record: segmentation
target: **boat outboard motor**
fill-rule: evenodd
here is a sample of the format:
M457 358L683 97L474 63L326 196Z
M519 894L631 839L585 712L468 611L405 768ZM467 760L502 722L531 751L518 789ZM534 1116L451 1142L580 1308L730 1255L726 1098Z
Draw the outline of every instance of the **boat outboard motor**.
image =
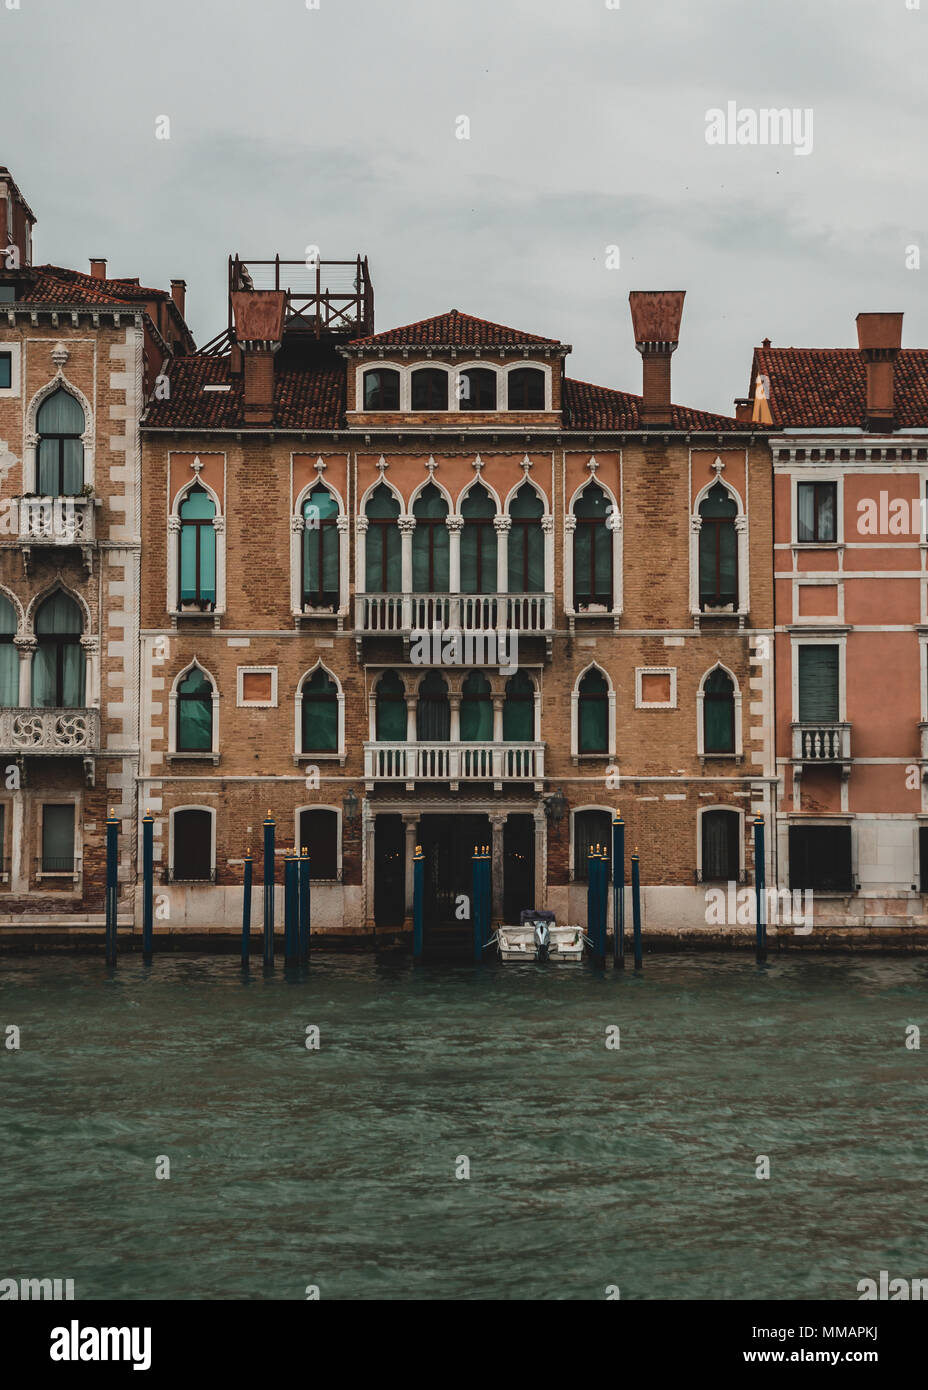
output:
M536 959L543 960L548 959L550 943L550 937L548 924L543 920L536 920L534 924L534 940L536 948Z

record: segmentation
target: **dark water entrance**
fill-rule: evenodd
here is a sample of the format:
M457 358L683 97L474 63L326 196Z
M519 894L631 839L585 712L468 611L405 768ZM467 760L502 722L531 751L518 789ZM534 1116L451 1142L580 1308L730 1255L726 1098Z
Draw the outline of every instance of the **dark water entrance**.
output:
M503 912L505 923L518 923L521 910L535 907L535 870L534 851L535 847L534 818L529 814L510 814L505 822L503 844L503 861L504 881Z
M401 815L396 814L376 815L375 825L374 915L377 928L401 927L404 921L405 907L405 831Z
M472 858L475 845L491 844L491 828L487 815L425 815L419 821L419 838L425 858L424 885L424 921L425 933L461 934L470 937L470 917L460 918L455 915L457 900L464 894L470 899L472 895Z

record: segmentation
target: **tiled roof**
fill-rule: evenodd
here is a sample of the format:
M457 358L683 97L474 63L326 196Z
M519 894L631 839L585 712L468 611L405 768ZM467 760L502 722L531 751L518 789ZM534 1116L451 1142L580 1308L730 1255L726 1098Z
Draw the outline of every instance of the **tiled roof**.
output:
M242 378L231 376L229 356L191 356L175 357L167 372L170 388L170 399L150 400L144 423L153 428L179 428L230 429L245 428ZM343 427L345 404L345 364L341 359L326 356L322 361L310 364L278 362L274 365L275 428L335 430ZM206 385L230 385L230 391L203 391Z
M769 383L769 405L775 425L798 428L833 427L866 428L866 365L858 349L760 348L755 350L750 393L753 397L757 375L767 376ZM895 403L897 428L928 428L928 350L901 350L895 360Z
M98 305L125 304L154 299L169 299L168 293L162 290L142 287L130 282L108 279L99 279L61 267L47 265L27 268L26 273L32 282L23 295L23 303L57 303Z
M565 378L563 395L564 429L583 430L635 431L641 429L640 416L641 397L636 395L571 379ZM756 431L758 426L749 421L742 421L709 412L673 405L671 409L671 430Z
M475 346L486 347L521 344L532 344L553 347L561 346L558 340L542 337L468 315L455 309L446 313L399 327L372 336L352 340L349 347L390 345Z

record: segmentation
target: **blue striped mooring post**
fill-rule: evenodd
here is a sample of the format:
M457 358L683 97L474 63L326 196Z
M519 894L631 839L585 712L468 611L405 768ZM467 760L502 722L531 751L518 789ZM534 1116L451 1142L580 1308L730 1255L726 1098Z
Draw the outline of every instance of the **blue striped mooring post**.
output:
M624 890L625 886L624 869L624 821L617 809L613 822L612 880L613 884L613 962L614 968L624 969L624 921L625 913Z
M765 867L765 838L764 819L758 815L753 822L754 838L755 888L756 904L756 958L758 963L763 963L767 958Z
M143 841L143 934L142 939L143 961L148 964L152 962L153 948L153 835L154 818L148 808L142 821Z
M284 858L284 887L285 895L284 912L285 934L285 967L292 967L298 963L299 955L299 931L298 908L299 876L299 861L289 853Z
M118 870L118 844L119 822L114 810L110 809L106 824L106 885L105 908L105 935L106 965L115 966L117 962L117 916L118 894L117 878Z
M423 953L423 907L424 885L424 858L421 845L416 845L413 862L413 956L415 960L421 960Z
M249 967L251 919L252 902L253 858L250 847L246 852L244 860L242 924L241 959L241 967L247 971Z
M274 964L274 887L275 865L275 822L269 809L263 825L264 841L264 966L271 969Z
M637 846L631 859L632 873L633 940L634 958L634 968L639 971L642 967L641 911L640 892L640 868Z
M299 956L301 964L308 964L310 955L311 904L310 865L308 850L304 846L300 856L298 869L299 883Z

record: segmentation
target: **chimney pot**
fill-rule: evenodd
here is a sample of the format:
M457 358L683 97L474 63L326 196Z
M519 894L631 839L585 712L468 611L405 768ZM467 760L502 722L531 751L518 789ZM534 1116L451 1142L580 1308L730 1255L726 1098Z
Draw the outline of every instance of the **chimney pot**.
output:
M642 427L663 426L671 424L671 356L678 344L685 291L640 292L631 291L629 297L636 346L643 358L643 380L640 422Z
M106 270L107 262L106 258L90 258L90 274L91 278L101 280L106 279Z
M181 316L185 317L186 280L182 279L171 279L171 296L174 304Z
M868 430L876 432L891 431L895 428L894 386L895 360L901 347L903 313L859 313L856 320L859 348L865 363L866 375L866 418Z
M737 398L734 400L735 410L735 418L740 421L748 421L752 420L753 414L753 402L751 398Z

